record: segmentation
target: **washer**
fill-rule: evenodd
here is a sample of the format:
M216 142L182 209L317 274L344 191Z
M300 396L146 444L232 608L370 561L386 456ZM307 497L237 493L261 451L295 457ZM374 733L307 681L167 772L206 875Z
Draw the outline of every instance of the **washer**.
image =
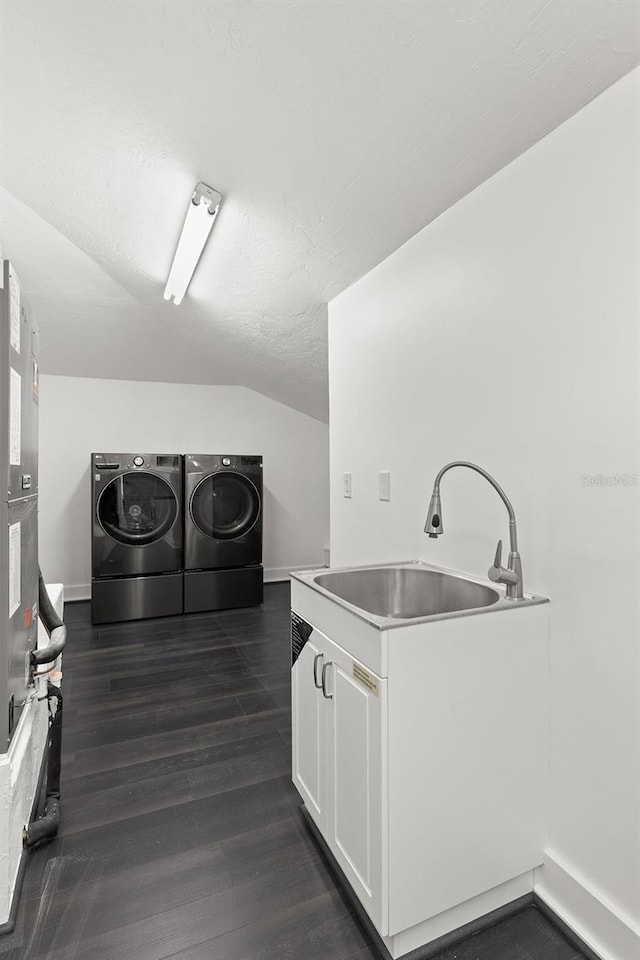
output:
M101 623L182 613L182 571L183 471L181 455L93 453L92 458L92 622Z
M216 455L186 454L184 463L185 477L184 586L184 611L191 612L257 605L263 602L262 540L263 518L263 465L261 456L220 454Z

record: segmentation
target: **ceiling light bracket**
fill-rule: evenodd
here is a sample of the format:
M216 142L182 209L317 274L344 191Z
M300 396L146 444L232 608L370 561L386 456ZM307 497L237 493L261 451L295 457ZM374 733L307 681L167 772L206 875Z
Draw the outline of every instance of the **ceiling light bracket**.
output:
M215 216L220 206L222 199L222 195L217 191L203 182L197 182L192 198L192 203L197 206L203 201L208 207L209 213Z

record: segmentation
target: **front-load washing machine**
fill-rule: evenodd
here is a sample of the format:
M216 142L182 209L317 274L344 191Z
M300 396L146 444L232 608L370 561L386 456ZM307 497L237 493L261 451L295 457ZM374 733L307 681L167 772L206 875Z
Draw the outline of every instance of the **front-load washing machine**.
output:
M101 623L182 613L183 476L181 455L93 453L92 458L92 622Z
M263 601L262 536L263 516L262 456L204 455L186 454L184 464L185 489L184 576L184 611L191 612L257 605Z

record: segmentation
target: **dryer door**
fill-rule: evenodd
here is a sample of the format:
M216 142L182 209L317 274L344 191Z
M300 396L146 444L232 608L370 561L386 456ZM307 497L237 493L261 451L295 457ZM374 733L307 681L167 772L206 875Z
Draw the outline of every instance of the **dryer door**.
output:
M211 539L225 541L238 539L251 531L259 518L261 505L259 492L254 484L246 477L241 474L225 471L206 476L195 489L191 497L189 508L193 523L200 532Z
M104 487L97 504L97 516L101 527L108 536L119 543L130 546L144 546L155 543L166 535L174 523L178 514L178 506L175 493L169 484L162 477L146 472L129 472L116 477Z

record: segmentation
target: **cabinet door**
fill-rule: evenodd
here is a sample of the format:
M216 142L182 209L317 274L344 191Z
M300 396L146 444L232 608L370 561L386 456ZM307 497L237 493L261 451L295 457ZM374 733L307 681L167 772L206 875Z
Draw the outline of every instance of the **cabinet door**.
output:
M308 811L323 833L325 829L324 818L326 787L326 740L324 727L326 723L326 703L314 680L320 680L324 655L323 645L328 642L324 635L314 629L292 667L292 761L293 781L304 801Z
M328 796L326 838L333 853L378 930L385 934L387 921L386 872L386 782L386 749L383 738L386 721L386 682L365 668L332 642L328 640L324 659L325 691L331 698L331 708L327 713L328 763Z

